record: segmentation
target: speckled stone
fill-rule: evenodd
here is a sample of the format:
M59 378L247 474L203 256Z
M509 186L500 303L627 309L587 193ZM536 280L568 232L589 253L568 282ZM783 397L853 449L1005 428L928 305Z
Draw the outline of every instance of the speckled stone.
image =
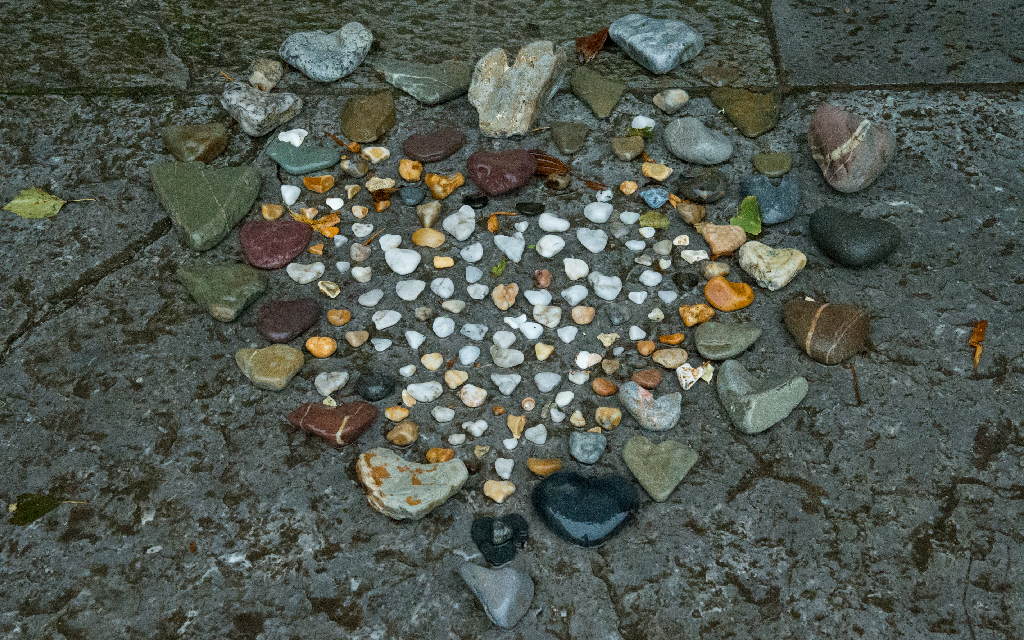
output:
M306 250L312 237L312 228L307 224L294 220L250 220L239 229L239 243L248 262L256 268L271 270L284 267Z
M275 344L261 349L243 348L237 351L235 357L236 363L244 375L251 380L255 387L267 390L279 391L285 388L290 380L302 367L304 360L303 354L301 350L282 344Z
M608 118L612 113L627 85L622 81L605 76L585 66L581 66L576 69L572 75L570 84L573 92L578 98L590 107L596 117L601 118Z
M737 360L726 360L716 371L717 388L720 399L734 425L746 434L756 434L764 431L788 416L803 399L808 391L808 384L805 378L797 376L775 387L767 388L757 380Z
M551 133L552 141L561 153L568 154L573 154L582 149L590 132L590 128L585 123L575 122L555 122L551 124Z
M670 495L697 461L699 456L696 451L681 443L673 440L667 440L656 445L642 435L631 437L623 449L623 458L630 470L651 497L658 502L664 502Z

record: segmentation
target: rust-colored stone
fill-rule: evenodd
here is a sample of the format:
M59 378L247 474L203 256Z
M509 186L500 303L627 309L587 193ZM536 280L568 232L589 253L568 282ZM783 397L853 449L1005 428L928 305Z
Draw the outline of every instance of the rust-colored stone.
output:
M744 283L731 282L720 276L713 278L706 284L704 293L709 303L717 309L723 311L733 311L744 308L752 303L754 299L754 293L751 287Z
M535 288L540 289L544 289L550 286L552 278L551 273L547 270L535 270Z
M446 448L431 448L426 453L426 458L428 462L435 464L449 461L453 459L455 455L454 450Z
M631 380L640 386L646 389L653 389L660 384L662 376L661 370L657 369L645 369L634 373Z
M432 197L437 200L444 199L456 189L465 183L465 179L462 173L460 172L445 176L438 174L426 174L424 181L430 190Z
M542 477L545 477L562 469L562 461L556 458L550 459L540 459L530 457L527 462L527 466L530 471Z
M684 323L687 327L691 327L709 320L715 315L714 309L710 306L703 303L692 305L686 305L679 307L679 313Z
M615 394L619 390L616 384L606 378L598 377L592 381L592 388L596 394L603 397L607 397Z
M335 183L334 177L330 175L323 175L319 176L314 176L304 177L303 180L304 186L311 191L318 193L324 193L331 189Z
M684 334L680 332L681 333L668 334L664 334L659 336L659 342L666 344L673 345L677 345L683 342L685 338Z

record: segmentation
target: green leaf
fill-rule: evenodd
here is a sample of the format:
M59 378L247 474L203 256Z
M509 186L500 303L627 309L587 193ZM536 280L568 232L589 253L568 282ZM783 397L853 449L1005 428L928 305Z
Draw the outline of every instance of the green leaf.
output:
M66 201L51 195L37 188L22 190L18 196L7 204L4 208L24 218L33 219L43 219L51 217L57 214Z
M627 129L625 137L636 136L640 136L644 138L651 138L653 135L653 127L641 128L643 129L631 128Z
M507 258L503 258L499 264L492 268L492 276L496 277L500 277L503 273L507 265Z
M57 497L47 495L41 494L22 494L18 496L16 504L11 505L9 509L12 514L9 521L12 525L27 525L41 518L51 511L57 508L63 501Z
M536 246L536 244L531 244L527 246L530 249L534 249Z
M738 207L737 216L730 219L730 224L742 227L746 233L757 236L762 230L759 208L755 196L746 196Z

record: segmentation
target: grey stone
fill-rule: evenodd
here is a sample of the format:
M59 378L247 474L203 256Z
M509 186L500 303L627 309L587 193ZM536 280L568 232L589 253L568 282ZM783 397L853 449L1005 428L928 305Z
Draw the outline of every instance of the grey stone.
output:
M660 92L654 96L653 103L665 113L670 115L674 114L684 107L689 100L689 96L685 90L679 89L669 89Z
M294 33L283 42L279 49L281 58L313 80L321 82L333 82L348 75L363 61L373 42L373 34L359 22L349 22L335 32L314 31Z
M260 137L269 133L279 126L289 121L299 114L303 105L302 99L295 94L287 93L267 93L242 82L232 82L225 89L220 99L222 105L239 124L244 132L251 136Z
M609 78L587 67L578 67L572 75L570 83L573 93L582 101L587 104L598 118L609 118L627 85L623 82L613 78Z
M667 440L656 445L642 435L631 437L623 449L623 458L630 470L651 497L658 502L664 502L698 460L698 453L682 443L672 440Z
M612 150L618 159L625 161L631 161L642 153L644 148L644 138L640 136L629 136L627 137L620 137L612 138L611 143Z
M280 82L283 77L283 66L280 61L263 58L257 58L250 65L246 72L247 80L250 85L264 92L269 92Z
M386 59L380 59L373 63L374 69L383 76L388 83L404 91L423 104L432 105L444 103L467 93L472 76L472 67L453 61L447 61L437 64L427 64Z
M569 448L571 456L576 460L584 464L593 464L597 462L605 450L607 445L607 439L605 435L601 433L574 431L570 433Z
M702 35L681 21L656 19L640 14L629 14L612 22L609 28L609 37L631 57L643 67L656 74L666 74L679 65L696 57L703 50L704 42Z
M769 388L752 376L741 363L735 360L727 360L716 370L717 388L719 398L733 424L746 434L754 434L763 432L788 416L807 394L808 384L806 378L796 376L779 385Z
M573 154L579 151L584 145L590 132L589 126L584 123L576 122L555 122L551 124L551 133L552 141L560 152L567 154Z
M799 205L800 195L797 183L791 176L784 176L778 185L774 185L765 175L749 175L740 182L740 197L752 196L756 197L762 223L767 225L778 224L792 219Z
M504 567L497 569L490 569L467 562L459 568L460 575L480 602L491 621L503 629L511 629L527 612L532 602L534 594L534 584L529 575L513 567Z
M698 325L694 332L694 338L697 350L702 357L712 360L725 360L735 357L751 346L760 336L763 331L749 323L723 323L712 321L708 321Z
M469 92L469 101L478 110L480 130L483 134L492 137L506 137L525 134L532 128L533 122L556 91L564 74L565 56L560 50L557 54L550 41L536 41L522 48L511 66L508 62L508 55L504 49L496 48L479 60L474 70Z
M734 149L733 143L725 134L708 128L696 118L688 117L674 120L666 127L663 134L665 145L673 155L685 161L705 165L715 165L726 161L732 156Z
M363 453L358 457L356 466L357 476L366 494L367 503L375 510L391 518L418 520L443 504L460 490L468 478L468 471L463 461L458 458L439 463L423 464L407 460L389 449L381 447Z
M667 431L676 425L681 415L682 394L678 392L655 398L651 392L641 387L634 381L629 381L620 386L618 396L620 402L636 420L642 428L653 431Z
M892 223L884 220L872 220L832 207L825 206L818 209L810 216L809 229L811 236L823 253L846 267L860 267L869 266L880 262L890 255L899 245L901 236L899 227Z

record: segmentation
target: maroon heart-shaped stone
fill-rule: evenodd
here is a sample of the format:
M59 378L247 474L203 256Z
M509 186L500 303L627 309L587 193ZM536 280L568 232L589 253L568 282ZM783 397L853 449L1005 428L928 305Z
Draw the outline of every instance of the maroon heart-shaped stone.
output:
M316 323L320 316L320 304L315 298L302 298L288 301L276 300L262 305L257 314L256 328L258 332L272 342L277 343L286 343L300 335Z
M467 161L469 178L481 189L490 195L500 195L527 184L530 180L537 166L536 158L528 151L521 149L499 152L477 151L470 155Z
M312 230L310 226L295 220L282 220L276 221L256 220L245 223L239 231L239 242L248 262L255 267L263 269L277 269L285 266L306 249L312 237Z
M287 419L291 424L323 439L332 447L340 448L355 442L372 426L378 415L378 409L373 405L363 400L340 404L336 407L330 407L319 402L303 404L288 414Z
M444 159L452 155L464 146L466 142L466 136L462 131L452 128L439 128L428 134L414 134L408 137L403 144L403 149L406 156L421 162L436 162Z

